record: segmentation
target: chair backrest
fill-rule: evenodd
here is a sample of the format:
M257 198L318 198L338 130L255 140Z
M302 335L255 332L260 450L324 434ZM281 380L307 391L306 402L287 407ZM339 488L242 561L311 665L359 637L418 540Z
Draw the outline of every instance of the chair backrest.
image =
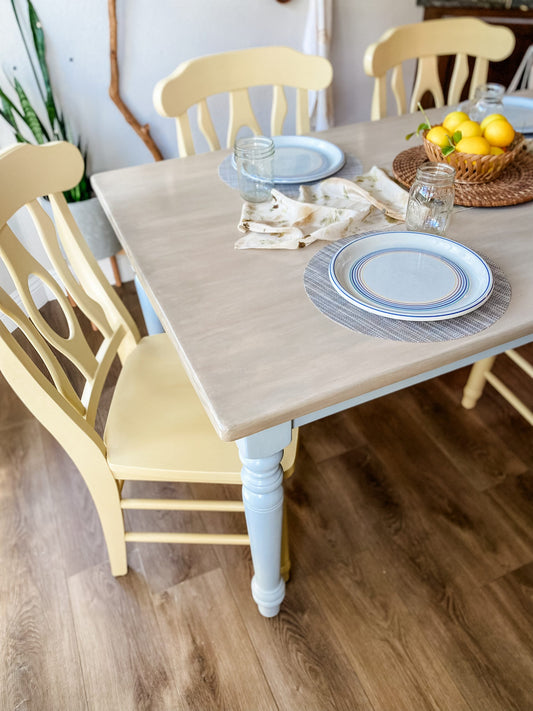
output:
M162 116L176 118L178 149L181 157L194 154L195 150L187 110L197 104L198 116L198 125L211 150L221 149L207 103L207 97L229 92L229 122L226 141L226 147L231 147L240 128L247 126L257 135L262 133L251 104L248 88L260 86L273 86L270 135L281 135L288 107L284 87L296 88L296 133L301 134L309 132L308 91L316 91L326 88L332 81L333 72L330 62L325 58L304 54L288 47L259 47L204 56L184 62L169 76L159 81L154 90L154 106Z
M433 95L436 107L442 107L445 102L438 69L438 57L456 55L446 103L452 106L460 101L462 92L470 74L468 56L476 58L471 77L469 98L472 98L476 87L487 82L488 61L501 61L511 54L515 45L515 36L509 28L490 24L476 18L466 17L430 20L389 29L378 41L367 48L364 58L364 72L375 79L370 119L375 120L387 116L387 72L391 69L391 87L395 98L398 115L416 111L418 103L427 90ZM418 59L416 77L409 104L407 104L402 63L411 59Z
M40 146L22 144L0 151L0 257L14 282L17 294L10 295L0 287L0 312L18 328L39 358L30 358L31 349L23 348L5 323L0 319L0 368L7 381L30 410L56 438L79 466L79 459L105 454L105 446L93 427L101 393L111 364L117 355L123 362L139 340L139 334L131 317L105 277L75 223L62 192L75 186L82 175L83 159L77 147L65 142L54 142ZM21 243L6 222L23 206L27 207L35 225L38 236L51 264L44 267ZM62 336L46 321L33 300L29 283L30 277L40 279L56 298L67 323L68 335ZM68 295L72 297L79 308L100 332L101 342L95 353L86 339ZM36 199L48 195L54 217L54 223ZM82 376L71 382L71 371Z

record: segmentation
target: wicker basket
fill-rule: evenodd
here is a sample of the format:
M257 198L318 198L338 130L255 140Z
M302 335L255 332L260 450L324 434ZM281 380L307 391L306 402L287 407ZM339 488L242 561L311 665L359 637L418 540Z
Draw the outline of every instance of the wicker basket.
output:
M455 182L484 183L493 180L511 163L522 149L524 142L524 136L517 132L513 141L505 153L498 155L481 155L453 152L447 156L443 156L441 149L436 145L427 140L425 136L427 132L424 132L423 137L424 146L428 159L433 162L445 162L453 166L456 170Z

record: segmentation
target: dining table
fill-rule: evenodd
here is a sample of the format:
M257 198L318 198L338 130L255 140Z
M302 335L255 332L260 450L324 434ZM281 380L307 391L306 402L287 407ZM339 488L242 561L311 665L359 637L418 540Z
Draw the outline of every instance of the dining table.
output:
M238 190L220 178L219 166L230 153L229 149L97 173L92 178L93 187L145 291L174 346L220 439L237 443L242 464L242 490L253 565L252 594L260 613L268 618L277 615L285 595L285 584L280 575L280 549L283 501L283 473L279 462L295 428L524 344L533 340L533 201L516 204L483 207L455 206L446 236L482 255L501 270L510 287L510 299L503 313L488 326L460 337L420 342L359 332L328 317L311 300L303 283L307 267L326 243L318 241L299 249L235 249L242 204ZM393 159L421 139L415 137L406 142L406 134L416 130L421 117L413 114L339 126L314 134L359 160L364 172L377 165L392 174ZM444 108L427 112L434 122L445 114Z

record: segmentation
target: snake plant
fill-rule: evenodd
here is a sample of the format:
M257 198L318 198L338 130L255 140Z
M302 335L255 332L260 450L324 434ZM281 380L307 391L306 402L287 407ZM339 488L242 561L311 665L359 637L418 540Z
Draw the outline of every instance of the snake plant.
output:
M31 47L21 22L14 0L10 0L18 27L32 71L42 105L39 112L30 101L27 92L19 80L15 77L8 78L13 99L0 87L0 115L10 126L17 141L42 144L50 141L61 140L75 143L81 151L80 141L73 140L71 132L63 114L59 109L52 89L46 57L44 32L39 18L31 1L27 0L28 23L31 34ZM75 202L90 198L92 193L88 177L85 171L79 184L64 194L68 202ZM85 151L82 151L85 163Z

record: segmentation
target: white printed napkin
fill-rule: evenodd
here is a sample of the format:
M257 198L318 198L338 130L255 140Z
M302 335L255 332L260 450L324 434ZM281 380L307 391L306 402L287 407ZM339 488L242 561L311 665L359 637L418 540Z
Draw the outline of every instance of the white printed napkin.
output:
M354 179L330 178L312 186L301 186L298 200L292 199L273 189L271 201L263 203L244 203L238 230L244 234L235 244L236 249L260 248L265 249L294 249L301 248L318 240L335 241L356 232L385 227L395 222L404 220L408 194L375 165L369 172Z

